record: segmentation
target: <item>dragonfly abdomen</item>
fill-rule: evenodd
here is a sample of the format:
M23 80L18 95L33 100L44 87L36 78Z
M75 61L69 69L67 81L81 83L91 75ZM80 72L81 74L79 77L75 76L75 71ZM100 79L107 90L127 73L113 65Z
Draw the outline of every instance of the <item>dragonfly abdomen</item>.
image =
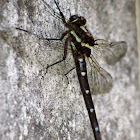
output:
M94 105L92 101L91 92L90 94L90 89L87 76L87 72L86 65L85 56L81 55L77 52L76 53L73 49L73 45L72 47L73 55L75 61L77 76L78 74L78 79L80 84L81 90L83 95L87 110L88 110L88 112L91 124L94 134L95 140L101 140L100 130L99 127L97 119L95 110Z

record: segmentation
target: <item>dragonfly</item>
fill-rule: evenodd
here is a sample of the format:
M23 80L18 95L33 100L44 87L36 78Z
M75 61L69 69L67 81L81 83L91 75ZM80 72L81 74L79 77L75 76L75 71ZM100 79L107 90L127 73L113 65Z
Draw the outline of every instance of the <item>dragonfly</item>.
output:
M92 97L88 79L87 69L86 62L88 61L92 69L92 74L90 78L91 78L94 86L93 89L94 89L93 93L104 93L108 92L112 89L113 85L113 80L111 76L107 71L102 68L96 60L92 52L92 51L109 65L114 65L126 54L127 50L127 46L126 42L122 41L115 42L111 42L101 39L99 39L95 40L93 36L89 31L86 26L86 20L83 16L75 15L71 15L69 19L67 20L64 15L60 8L58 1L54 0L54 2L58 10L58 12L57 12L47 3L43 0L42 1L47 8L48 13L59 20L64 24L67 29L61 36L60 38L42 38L40 39L49 40L58 40L62 41L66 36L64 47L64 54L62 59L48 66L47 66L46 70L50 67L51 67L65 60L67 56L68 50L70 47L75 62L76 70L80 86L86 106L88 113L95 140L101 140L100 128L98 123L94 106L92 99ZM28 32L28 31L18 28L16 29L22 30Z

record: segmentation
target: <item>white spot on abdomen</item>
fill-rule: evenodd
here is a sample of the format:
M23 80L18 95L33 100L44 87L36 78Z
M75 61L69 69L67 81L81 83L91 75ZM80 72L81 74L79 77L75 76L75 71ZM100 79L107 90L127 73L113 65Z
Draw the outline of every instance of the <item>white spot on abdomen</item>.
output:
M86 75L86 72L81 72L81 75L84 76Z
M89 90L88 90L85 91L87 95L89 92Z
M91 110L90 108L90 112L93 112L94 111L93 107Z

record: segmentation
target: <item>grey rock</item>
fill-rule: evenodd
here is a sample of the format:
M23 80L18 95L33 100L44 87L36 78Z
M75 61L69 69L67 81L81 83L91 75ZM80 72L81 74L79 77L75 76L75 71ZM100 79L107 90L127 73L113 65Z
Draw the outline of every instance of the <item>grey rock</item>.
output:
M43 79L38 73L48 65L63 57L63 47L64 41L60 42L48 41L39 39L37 36L59 38L62 33L66 30L63 24L50 15L41 0L34 1L32 0L28 1L26 0L8 1L0 1L0 86L0 139L3 140L55 140L89 140L94 139L87 112L82 95L81 95L78 81L75 70L68 74L67 78L63 75L69 68L73 67L74 63L71 54L69 54L66 62L55 66L49 69ZM87 26L95 38L96 39L103 39L111 41L126 41L128 46L127 54L116 65L112 67L100 62L101 66L111 74L114 80L114 86L110 93L101 95L93 95L93 99L100 127L103 140L140 140L139 126L140 124L139 110L140 94L138 94L138 70L137 66L138 62L136 36L135 13L135 0L126 0L120 1L108 0L104 1L100 0L85 0L79 1L75 0L69 1L66 0L59 3L62 10L68 20L70 13L83 15L87 20ZM28 33L14 29L17 27L30 31L32 33ZM48 3L56 10L54 2L49 0Z

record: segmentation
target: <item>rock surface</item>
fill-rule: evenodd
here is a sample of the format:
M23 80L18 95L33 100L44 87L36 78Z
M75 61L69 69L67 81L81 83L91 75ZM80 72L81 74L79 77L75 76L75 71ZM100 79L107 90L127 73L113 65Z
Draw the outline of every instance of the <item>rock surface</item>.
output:
M25 0L10 1L6 0L0 2L0 86L0 139L3 140L53 140L89 140L94 139L82 95L81 95L78 81L75 70L71 71L65 78L64 73L74 65L72 56L69 54L66 62L55 66L48 69L47 73L43 78L39 75L39 71L43 69L48 65L62 58L63 56L63 48L63 42L58 42L41 40L33 34L40 36L58 38L65 31L65 27L61 22L50 15L46 6L39 0L36 1L32 0L29 1ZM75 0L66 0L59 3L62 10L67 18L69 18L70 13L83 15L87 20L87 26L95 38L96 39L105 39L111 41L126 41L128 46L128 50L125 57L113 67L109 66L101 62L102 67L106 69L112 76L114 80L114 86L110 93L102 95L93 95L93 99L100 127L103 140L139 140L140 138L139 128L140 122L139 112L140 100L140 94L138 94L138 78L137 59L138 61L136 38L135 13L135 0L115 0L105 0L107 1L99 0L83 0L79 1ZM30 31L32 34L14 29L17 27ZM49 0L48 3L57 11L53 0Z

